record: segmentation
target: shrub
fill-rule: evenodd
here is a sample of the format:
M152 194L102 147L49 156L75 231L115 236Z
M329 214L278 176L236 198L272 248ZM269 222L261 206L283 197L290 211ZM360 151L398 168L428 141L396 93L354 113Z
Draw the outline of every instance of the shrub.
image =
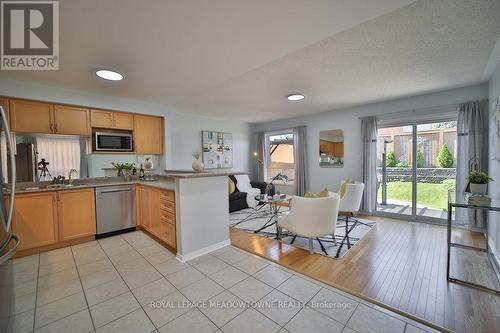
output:
M408 162L403 160L401 161L399 161L396 165L396 167L401 168L408 168L409 166Z
M423 153L420 148L418 148L416 154L416 160L417 168L423 168L425 165L425 158L423 154Z
M390 152L387 154L386 161L386 166L389 167L396 167L397 163L397 161L394 152Z
M471 183L478 184L486 184L490 181L493 181L493 179L489 177L486 173L477 171L472 171L467 178Z
M443 144L438 155L437 159L440 167L445 168L450 168L453 166L454 160L453 156L450 151L447 145Z

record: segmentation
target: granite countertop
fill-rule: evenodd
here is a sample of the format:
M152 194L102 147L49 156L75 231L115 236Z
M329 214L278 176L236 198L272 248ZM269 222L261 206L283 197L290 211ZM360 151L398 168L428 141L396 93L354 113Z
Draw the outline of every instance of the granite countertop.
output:
M212 177L227 176L232 175L247 174L247 172L238 171L230 170L208 170L197 172L190 170L165 170L164 173L167 177L178 178L199 178Z
M45 182L35 183L31 182L27 183L20 183L16 184L16 194L45 192L54 191L75 190L85 188L91 188L107 186L132 185L139 184L164 189L171 190L175 190L175 181L173 178L166 176L160 176L159 180L153 181L132 180L126 181L119 177L103 177L83 179L76 179L73 186L50 187L50 182Z
M199 178L225 176L239 174L245 174L245 172L222 170L195 172L190 170L165 170L164 174L159 175L159 179L155 181L142 181L137 179L128 181L124 181L122 177L100 177L84 179L78 179L74 180L73 186L50 187L51 183L47 181L38 183L32 182L16 183L16 194L45 192L54 191L73 190L85 188L92 188L106 186L131 185L139 184L163 189L174 190L175 188L175 179ZM5 192L9 193L8 185Z

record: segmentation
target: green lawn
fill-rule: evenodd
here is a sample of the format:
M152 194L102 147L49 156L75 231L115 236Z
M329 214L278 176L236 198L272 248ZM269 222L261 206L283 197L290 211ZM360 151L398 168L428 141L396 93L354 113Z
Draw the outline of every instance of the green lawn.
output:
M424 206L435 209L446 210L447 208L448 189L454 188L454 182L451 181L440 184L426 183L417 183L417 205ZM389 182L387 185L387 199L389 204L391 200L405 201L411 203L412 195L412 182ZM382 196L382 190L380 186L378 193L379 202Z

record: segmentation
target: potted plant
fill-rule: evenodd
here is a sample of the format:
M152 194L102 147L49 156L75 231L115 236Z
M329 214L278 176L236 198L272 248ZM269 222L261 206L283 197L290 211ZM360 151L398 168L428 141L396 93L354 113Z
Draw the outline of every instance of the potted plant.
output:
M469 175L467 179L469 180L470 186L470 192L474 193L485 194L487 193L487 188L488 182L493 181L493 179L489 177L486 173L478 171L472 171Z
M135 166L134 163L117 163L113 162L112 164L118 171L118 176L123 176L125 181L131 178L132 172Z

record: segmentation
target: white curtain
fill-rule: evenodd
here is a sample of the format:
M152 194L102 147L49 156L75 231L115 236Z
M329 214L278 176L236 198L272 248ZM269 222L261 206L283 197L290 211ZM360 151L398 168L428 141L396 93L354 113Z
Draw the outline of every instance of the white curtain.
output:
M257 171L258 177L257 181L265 181L265 169L264 165L269 165L265 163L268 159L268 150L266 147L266 137L264 132L258 132L257 135Z
M262 172L259 176L263 179L261 180L266 182L271 180L271 176L270 171L271 167L270 148L270 144L269 135L265 133L262 133L263 137L262 136L262 140L259 144L259 150L263 150L258 152L259 156L262 154Z
M377 178L376 174L377 166L377 136L378 130L376 117L370 116L361 119L362 165L363 181L365 185L365 189L362 204L362 211L370 214L374 212L376 208L377 192Z
M50 163L47 167L52 177L56 177L60 175L68 178L71 169L75 169L78 171L78 175L73 178L79 178L80 176L81 159L80 152L81 143L78 137L74 138L74 137L65 138L59 137L53 138L46 136L36 137L37 162L39 162L43 158ZM50 180L46 177L45 179L39 179L42 180ZM40 174L39 169L37 174Z
M300 126L293 129L294 150L295 172L295 180L296 194L299 196L303 196L307 190L307 182L308 178L307 173L307 166L306 137L306 126Z
M487 105L487 101L477 101L460 104L457 125L457 150L458 154L457 159L456 192L456 196L463 196L467 183L467 176L471 170L476 168L484 172L488 173L488 146L489 138L488 134L489 130L488 122ZM484 217L481 211L457 209L455 216L456 223L473 227L482 227L483 223Z

